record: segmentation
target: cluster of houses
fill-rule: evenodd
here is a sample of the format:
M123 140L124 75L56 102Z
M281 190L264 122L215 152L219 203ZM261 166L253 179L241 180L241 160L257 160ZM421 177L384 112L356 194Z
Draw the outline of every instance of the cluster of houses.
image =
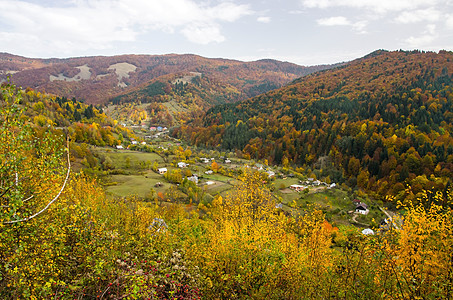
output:
M200 161L203 163L207 164L214 160L214 158L209 159L207 158L200 158Z
M275 177L276 173L270 169L268 169L266 170L262 164L255 164L252 168L259 171L265 171L263 172L267 173L269 179ZM246 165L247 168L250 166Z
M178 162L177 165L180 168L185 168L189 167L189 164L188 164L184 162ZM162 175L168 172L167 168L158 168L158 173Z
M146 145L146 142L142 141L144 142L141 142L141 143L132 138L131 139L131 143L132 145L136 145L141 144L142 145Z
M299 184L294 184L289 187L289 188L294 190L298 192L302 191L307 188L310 187L315 187L324 186L328 188L329 189L334 188L336 187L336 183L334 183L328 184L328 183L317 180L314 180L314 178L307 178L307 180L305 181L299 181Z
M152 126L148 129L152 132L158 131L157 132L167 131L169 129L166 127L158 126L156 127Z
M141 128L146 130L148 129L153 132L156 131L160 132L169 130L168 129L168 128L164 126L151 126L149 127L145 124L138 125L134 124L134 125L129 126L134 129L138 129ZM128 125L124 122L120 124L121 126L125 127Z
M196 184L198 184L199 180L198 176L194 174L194 175L187 177L187 180L194 182ZM166 168L158 168L158 173L162 175L166 174L168 171L168 169ZM208 185L212 185L216 183L213 181L208 181L204 184ZM211 170L204 172L207 174L212 174L212 172Z
M141 144L142 145L146 145L146 142L142 141L143 142L136 141L136 140L132 138L131 141L131 145L137 145ZM123 145L116 145L116 149L121 150L125 149Z
M155 134L150 135L146 135L145 138L146 139L148 139L159 138L159 134L164 133L166 133L168 129L167 127L157 126L158 127L153 126L149 128L149 131Z
M298 182L301 183L302 183L308 186L322 186L331 187L335 187L336 185L335 183L329 184L325 182L319 181L321 180L316 180L313 178L307 178L307 180L303 182L301 181Z
M212 158L200 158L200 162L207 164L210 163L216 159ZM231 160L227 158L226 159L222 157L220 158L223 159L224 163L231 163Z
M199 179L197 175L194 174L194 175L187 177L187 180L191 181L197 184L199 183ZM165 175L168 171L169 170L165 167L161 167L163 168L158 168L157 171L160 175ZM186 168L190 166L188 163L184 162L178 162L177 165L178 168ZM204 163L209 163L215 159L213 158L210 159L206 158L201 158L200 161ZM207 170L203 173L209 175L213 174L213 170ZM204 183L207 185L213 185L216 183L213 181L208 181ZM225 162L228 163L227 161L232 162L226 158Z
M199 180L198 176L194 174L195 175L193 175L189 177L187 177L187 180L194 182L196 184L198 184ZM209 181L205 182L205 185L213 185L216 183L213 181Z

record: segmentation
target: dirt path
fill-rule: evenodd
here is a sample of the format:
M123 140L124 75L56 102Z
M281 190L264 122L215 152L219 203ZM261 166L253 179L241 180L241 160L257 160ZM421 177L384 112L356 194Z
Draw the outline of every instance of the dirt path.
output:
M353 223L354 223L361 226L365 227L369 227L369 225L364 223L362 223L358 221L357 220L358 215L359 217L359 213L353 213L353 215L351 219Z
M388 219L391 223L394 228L398 230L402 229L398 226L397 222L399 223L401 223L401 219L395 214L391 212L390 213L386 211L386 210L381 207L378 208L386 215ZM395 218L395 220L392 219ZM398 224L400 225L402 224Z

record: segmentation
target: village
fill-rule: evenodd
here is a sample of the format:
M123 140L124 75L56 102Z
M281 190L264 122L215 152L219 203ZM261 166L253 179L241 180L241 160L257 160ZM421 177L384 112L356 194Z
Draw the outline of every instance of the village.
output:
M168 128L161 126L152 126L148 127L135 125L129 127L135 132L135 137L124 141L123 145L117 145L115 150L99 150L111 158L119 167L136 168L136 174L111 174L106 188L108 192L115 196L127 196L134 192L137 196L147 199L158 198L162 201L187 201L187 184L179 185L185 182L193 184L192 190L198 191L202 196L192 197L192 201L206 206L217 196L225 197L234 190L235 186L238 182L237 177L245 168L260 172L263 184L271 190L274 196L277 208L289 213L293 213L298 210L306 209L309 202L319 206L334 223L354 224L365 229L374 224L373 219L383 223L386 217L377 207L369 206L370 201L346 191L336 183L323 181L314 177L307 177L292 170L283 168L279 166L269 166L264 163L237 157L234 153L227 153L203 149L189 149L183 142L168 135ZM123 171L117 170L112 173L119 173Z

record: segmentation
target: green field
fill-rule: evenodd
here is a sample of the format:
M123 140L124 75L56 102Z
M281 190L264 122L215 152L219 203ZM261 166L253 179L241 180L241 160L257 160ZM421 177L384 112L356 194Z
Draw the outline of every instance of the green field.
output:
M299 179L295 178L291 178L287 177L286 179L278 178L274 179L276 180L271 181L271 184L276 188L274 189L279 189L284 186L286 188L294 184L299 184Z
M94 152L101 156L109 157L112 161L116 169L128 169L135 170L146 169L150 169L153 163L157 162L159 167L165 166L165 163L162 157L155 153L141 152L126 150L120 150L105 148L96 148Z
M301 197L302 193L303 192L297 192L293 190L287 188L283 190L280 190L276 189L275 192L276 195L282 198L282 203L287 204L292 203L290 202L296 201Z
M232 189L234 189L234 187L233 185L221 182L216 182L216 184L214 185L208 186L206 187L206 191L210 194L214 196L219 194L223 196L228 191Z
M154 173L153 171L149 171L143 175L111 175L110 180L111 182L115 182L118 184L106 187L106 191L114 196L125 197L132 195L135 195L144 198L146 197L152 188L157 192L161 192L165 193L171 185L170 183L166 182L164 176ZM164 185L161 187L155 187L155 183L161 182Z
M125 160L128 156L131 159L138 161L155 160L159 160L157 161L163 162L163 160L158 154L154 153L142 152L126 150L119 150L107 148L96 148L96 153L109 156L110 157L116 162L120 162Z
M232 181L236 181L233 178L229 177L219 174L210 174L212 175L203 174L203 178L207 180L219 181L227 183Z
M175 168L173 164L174 156L170 155L166 164L163 158L157 154L153 153L105 148L95 148L96 156L110 159L114 167L106 181L106 192L113 196L124 197L135 195L141 198L149 198L151 189L155 191L154 197L159 192L165 195L169 193L180 200L187 196L178 191L176 185L168 182L165 177L151 170L153 164L157 163L158 167L166 167L170 170ZM380 221L382 214L377 206L371 200L359 198L351 193L338 188L330 189L322 187L309 187L309 193L292 191L288 187L293 184L300 184L298 178L286 177L288 178L276 178L269 182L268 187L272 189L276 200L284 204L283 209L287 211L305 211L316 207L324 211L327 219L335 224L350 224L352 216L349 212L354 210L353 199L358 199L368 204L370 208L370 214L366 216L360 216L356 218L360 223L371 224L374 219ZM237 179L216 173L210 175L203 173L209 169L208 165L192 162L189 168L193 174L198 174L201 178L198 186L206 191L206 194L213 196L220 195L224 197L235 190L235 186L239 183ZM217 184L207 186L203 184L207 181L213 181ZM159 187L154 186L160 181L163 185ZM116 170L120 174L114 174Z

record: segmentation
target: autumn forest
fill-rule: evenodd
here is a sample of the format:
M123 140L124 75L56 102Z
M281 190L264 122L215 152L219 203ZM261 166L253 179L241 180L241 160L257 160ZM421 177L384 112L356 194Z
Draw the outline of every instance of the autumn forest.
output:
M0 57L0 299L453 299L453 52L377 51L364 57L342 64L305 67L269 60L247 63L188 55L99 57L62 60L34 60L1 53Z

